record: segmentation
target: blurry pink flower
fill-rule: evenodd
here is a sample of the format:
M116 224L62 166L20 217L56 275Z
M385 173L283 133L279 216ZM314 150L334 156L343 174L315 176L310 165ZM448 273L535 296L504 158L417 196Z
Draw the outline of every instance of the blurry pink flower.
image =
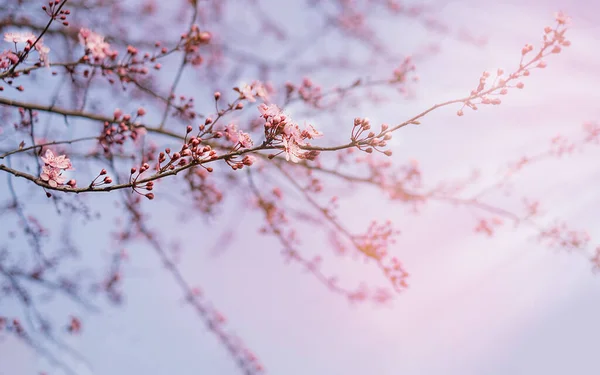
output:
M570 23L571 19L567 14L561 11L555 13L555 18L557 22L561 25L566 25L566 24Z
M226 126L224 131L226 139L232 142L237 144L239 141L239 133L237 127L234 123L231 123Z
M320 137L324 134L315 129L313 125L309 124L308 124L302 132L302 137L304 138L313 139L319 137Z
M286 122L283 127L282 133L286 136L283 138L287 138L292 139L297 143L301 142L302 138L301 132L296 124L290 122Z
M245 148L249 148L253 146L253 142L249 134L239 130L235 124L232 123L227 125L224 131L226 139L236 144L238 144Z
M258 106L258 108L262 116L267 119L270 117L274 117L280 115L282 111L281 110L277 105L273 104L269 104L269 105L263 103Z
M244 86L240 91L240 97L241 99L245 99L251 102L255 102L256 100L253 94L252 86L248 85L244 85Z
M272 87L268 84L263 84L263 83L259 81L255 81L252 85L253 86L255 91L255 95L260 98L267 102L269 101L269 94L273 92L274 91Z
M239 133L239 144L243 147L245 148L249 148L253 146L253 142L249 134L241 131Z
M39 57L40 62L44 65L44 66L49 67L50 63L48 55L49 55L50 49L50 48L43 44L43 43L42 39L40 39L35 46L36 51L37 50Z
M19 43L23 43L29 41L27 40L31 40L31 42L35 41L36 37L32 32L14 33L8 32L4 34L4 39L6 42Z
M79 42L88 49L94 58L99 59L104 59L108 55L112 54L112 51L110 49L110 44L104 41L104 37L85 28L81 28L79 34Z
M11 51L7 50L6 50L1 53L0 54L0 69L7 69L12 65L17 63L19 59L19 58L16 54Z

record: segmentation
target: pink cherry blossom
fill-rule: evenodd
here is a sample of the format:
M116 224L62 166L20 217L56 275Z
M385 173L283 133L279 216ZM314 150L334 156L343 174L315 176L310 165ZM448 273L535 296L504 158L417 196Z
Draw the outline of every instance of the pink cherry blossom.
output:
M45 164L51 168L69 170L73 170L73 168L70 159L67 158L66 155L55 156L53 152L48 149L45 154L45 156L41 157Z
M274 91L272 87L268 84L264 84L260 81L256 81L252 83L253 87L254 87L256 96L268 102L269 100L269 94L273 92Z
M42 172L40 176L42 180L46 181L51 187L56 187L63 184L67 180L61 176L61 170L47 165L42 167Z
M250 102L256 102L256 99L253 93L252 86L248 85L244 85L244 86L240 91L240 98L248 100Z
M224 132L226 139L236 144L238 144L245 148L249 148L253 146L253 142L249 134L239 130L235 124L231 123L226 126Z
M284 137L282 140L284 148L286 160L294 163L298 163L304 155L305 151L301 149L299 144L292 138L288 138L290 139Z
M9 50L6 50L1 53L0 54L0 69L7 69L12 65L17 63L19 59L19 57L13 52Z
M44 66L49 67L50 63L49 57L48 57L50 50L50 48L43 44L42 38L36 43L35 48L38 53L40 61Z
M258 106L258 108L262 116L266 119L272 118L281 114L282 112L280 108L276 105L274 104L270 104L268 105L263 103Z
M36 37L33 33L29 32L24 32L20 33L18 32L14 33L10 32L8 32L4 34L4 40L7 42L18 43L22 43L26 42L30 40L31 42L35 41Z
M302 132L302 137L305 138L312 139L317 138L323 136L323 133L320 132L315 129L313 125L309 124L307 124L305 128Z
M88 49L94 58L100 60L106 58L107 56L115 54L115 52L110 50L110 44L104 41L104 37L85 28L81 28L79 34L79 42Z
M226 139L232 142L237 144L239 141L239 132L236 125L233 123L229 123L225 128L224 132Z
M561 25L566 25L566 24L570 23L571 19L567 14L561 11L555 13L555 18L557 22Z
M253 146L253 142L249 134L242 131L240 131L239 134L239 143L242 147L246 148L250 148Z

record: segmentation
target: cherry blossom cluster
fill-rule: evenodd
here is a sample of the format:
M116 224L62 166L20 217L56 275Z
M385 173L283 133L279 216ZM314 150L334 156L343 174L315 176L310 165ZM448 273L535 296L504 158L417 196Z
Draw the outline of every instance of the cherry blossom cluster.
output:
M269 96L273 94L274 90L272 86L268 84L265 84L260 81L254 81L250 84L246 84L241 87L235 87L232 89L240 94L238 99L242 100L246 100L250 102L256 102L257 97L261 99L266 102L270 101L269 100Z
M400 231L393 228L392 222L389 220L381 224L375 221L372 221L365 234L352 236L352 241L355 248L368 258L374 260L385 276L391 284L395 291L399 292L409 287L407 282L409 275L402 263L395 257L389 257L389 248L396 242L395 238L399 235ZM391 299L391 294L386 296ZM380 295L380 298L384 297Z
M0 72L0 79L7 77L16 77L20 74L14 71L19 64L27 59L32 49L36 50L38 54L38 60L35 65L48 67L50 64L49 56L50 48L43 43L43 35L48 29L49 24L37 38L32 32L9 32L4 34L4 41L14 43L15 51L5 50L0 53ZM70 15L70 11L63 8L67 0L51 0L48 5L41 6L45 13L51 18L50 22L58 20L65 26L68 26L67 16ZM23 92L23 87L18 85L17 89ZM18 48L21 44L25 44L22 50ZM12 85L12 81L8 81L8 85ZM0 85L0 92L2 87Z
M107 58L114 60L118 55L118 51L112 50L109 43L105 42L104 37L86 28L82 28L79 32L78 36L80 44L84 46L86 50L85 49L86 56L90 56L96 62L100 62Z
M510 88L524 89L524 83L521 81L514 82L519 78L529 76L532 69L543 69L548 65L543 58L553 54L557 54L561 52L563 48L570 46L570 41L565 38L566 25L570 19L564 13L560 12L555 15L557 25L553 28L548 26L544 29L543 42L538 53L526 62L525 59L535 48L530 44L526 44L521 51L521 59L518 69L512 73L505 75L504 69L497 69L494 80L491 84L488 81L492 74L486 71L482 73L477 88L471 91L470 98L463 102L463 106L457 113L458 116L462 116L464 107L468 107L474 110L478 109L477 104L488 105L497 105L501 104L501 99L497 96L506 95Z
M313 160L318 154L314 151L309 151L301 148L309 145L306 141L322 136L322 133L316 130L311 124L307 124L303 130L286 115L277 105L273 104L268 105L263 103L258 108L262 117L265 121L264 127L266 143L271 144L275 142L282 145L286 160L297 163L304 159Z
M119 51L113 48L109 43L105 41L105 37L87 28L80 28L78 35L79 42L85 49L85 53L79 62L92 68L99 68L110 84L116 83L115 75L122 84L133 82L138 82L139 79L149 76L151 69L160 70L162 66L158 60L176 51L180 46L176 46L170 49L162 46L161 42L154 42L155 53L146 52L142 53L134 46L128 44L122 59L117 59L119 55ZM84 78L88 78L91 74L89 68L83 71ZM175 95L172 92L168 101L175 99ZM71 70L71 74L76 73ZM174 107L179 109L179 105Z
M66 170L73 170L71 162L65 155L55 156L53 152L48 149L45 154L41 158L44 163L40 177L44 181L48 183L52 187L56 187L64 184L66 180L62 173ZM67 184L73 188L75 185L75 180L70 180Z
M3 51L0 55L0 70L6 70L16 65L27 57L30 51L33 49L38 53L38 64L45 66L49 66L50 62L49 58L50 48L43 43L43 38L37 38L32 32L8 32L4 34L4 41L13 44L15 48L15 52L8 50Z
M556 223L541 231L538 237L539 242L545 243L550 247L564 249L568 251L571 251L584 248L591 240L591 238L588 232L575 230L571 228L565 223Z

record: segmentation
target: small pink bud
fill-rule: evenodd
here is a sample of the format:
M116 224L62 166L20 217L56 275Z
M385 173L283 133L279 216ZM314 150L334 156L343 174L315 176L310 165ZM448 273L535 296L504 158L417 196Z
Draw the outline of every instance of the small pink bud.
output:
M217 91L217 92L214 93L214 96L215 100L219 100L221 96L221 93Z
M152 193L148 193L144 195L146 196L145 197L149 199L149 200L153 200L154 198L154 194Z
M518 82L516 86L517 88L522 89L524 88L524 83L520 82Z
M100 175L104 175L108 173L107 172L106 169L102 169L100 173Z
M201 32L199 35L200 41L204 43L208 43L209 42L211 38L211 34L208 32Z
M144 116L146 113L145 109L143 107L139 107L141 108L138 108L137 113L138 116Z

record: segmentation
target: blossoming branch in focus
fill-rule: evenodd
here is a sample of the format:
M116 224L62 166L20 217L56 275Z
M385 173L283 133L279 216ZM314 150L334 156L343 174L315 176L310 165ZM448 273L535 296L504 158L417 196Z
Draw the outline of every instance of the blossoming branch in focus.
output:
M63 170L74 170L70 160L65 155L55 156L51 150L47 150L44 157L40 157L45 164L42 168L42 172L40 176L41 179L46 182L52 187L56 187L65 183L66 179L62 175ZM75 180L70 180L68 185L75 186Z

